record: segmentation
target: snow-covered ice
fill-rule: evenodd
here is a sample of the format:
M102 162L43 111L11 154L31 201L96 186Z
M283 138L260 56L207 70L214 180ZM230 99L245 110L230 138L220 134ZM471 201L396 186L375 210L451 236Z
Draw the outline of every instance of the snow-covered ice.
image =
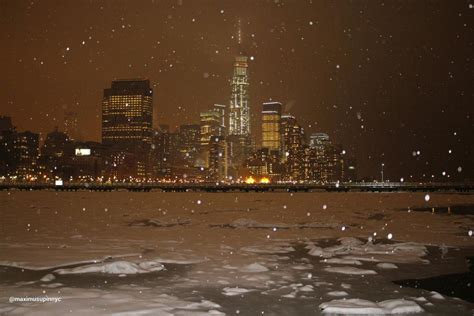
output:
M235 296L244 294L255 291L254 289L248 289L236 287L225 287L227 288L223 288L223 293L221 294L228 296Z
M115 274L121 275L134 274L148 273L153 272L160 271L164 269L164 265L158 262L150 261L143 262L137 263L125 261L114 261L116 262L104 263L100 263L81 266L75 268L63 269L59 269L54 271L55 273L60 274L75 274L92 273Z
M327 293L328 296L341 297L348 296L349 294L345 291L331 291Z
M419 244L410 242L389 244L374 244L370 241L364 244L359 239L353 238L339 238L340 245L332 246L324 248L310 245L309 255L328 259L337 256L345 256L340 259L335 259L333 263L337 263L346 260L352 264L358 264L354 262L367 261L374 261L376 262L385 261L393 263L410 263L417 262L428 263L428 261L421 258L427 254L427 250L426 246Z
M390 263L377 263L376 266L377 268L382 269L398 269L398 266L394 264Z
M245 272L256 273L260 272L264 272L268 271L268 268L258 263L252 263L241 268L240 271Z
M472 303L454 299L444 292L431 293L421 289L401 287L391 281L461 272L465 264L446 265L461 250L472 245L472 240L466 232L473 227L470 218L453 213L449 216L407 210L425 206L430 203L474 204L472 195L431 193L431 201L425 202L422 193L391 194L329 193L302 194L272 193L213 194L189 192L184 193L80 192L13 192L0 192L2 227L0 234L0 313L15 314L96 314L105 311L112 314L204 315L217 314L269 314L303 315L317 313L314 308L321 304L323 314L338 308L342 313L372 311L385 314L419 312L421 307L431 314L468 314L474 307ZM60 292L66 304L8 304L8 296L37 295L42 294L52 296ZM441 258L443 248L451 249Z
M347 259L335 258L331 258L329 259L325 259L320 261L329 264L336 264L353 265L362 265L362 264L359 260Z
M335 273L345 274L354 275L366 275L377 274L377 272L373 270L356 268L357 267L345 266L340 266L336 267L328 267L324 268L324 271Z
M55 278L56 277L52 274L48 274L46 275L40 279L40 281L45 282L50 282L54 280Z
M403 299L395 299L382 301L378 303L361 299L340 299L320 304L319 306L323 313L334 314L348 314L371 315L403 314L418 313L425 311L416 302Z

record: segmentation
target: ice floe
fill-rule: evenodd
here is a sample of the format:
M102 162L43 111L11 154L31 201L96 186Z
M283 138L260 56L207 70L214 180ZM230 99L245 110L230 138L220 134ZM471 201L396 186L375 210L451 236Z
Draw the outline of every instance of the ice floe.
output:
M122 274L137 274L154 272L163 270L164 266L160 262L152 261L148 261L137 263L126 261L114 261L116 262L104 263L90 264L68 269L59 269L54 271L55 273L60 274L75 274L92 273L115 274L121 275Z
M373 270L364 269L360 269L355 267L347 266L340 266L338 267L330 267L324 268L324 271L335 273L345 274L352 275L364 275L377 274L377 272Z
M248 265L247 265L240 269L239 271L244 272L254 273L263 272L269 271L269 269L262 265L258 263L253 263Z
M341 297L350 295L345 291L331 291L327 293L328 296Z
M177 256L161 257L157 257L153 259L153 261L165 264L180 264L184 265L189 264L195 264L204 262L209 260L207 258L193 257L194 256L188 257L181 256Z
M416 302L403 299L394 299L382 301L378 303L361 299L340 299L320 304L319 306L323 313L336 314L350 314L379 315L396 314L419 313L425 311Z
M222 294L226 296L235 296L245 294L256 290L251 289L248 289L236 287L226 287L225 289L224 287Z
M377 268L382 269L398 269L398 266L392 263L377 263L376 266Z
M342 259L350 260L380 262L399 263L429 263L429 261L421 258L428 253L427 248L423 245L416 243L409 242L405 243L380 244L374 244L371 242L364 243L356 238L348 237L350 238L340 238L339 240L340 244L324 248L309 244L306 247L310 249L308 253L310 255L328 259L337 256L344 256Z
M349 259L333 258L329 258L331 259L325 259L320 261L322 262L330 264L336 264L353 265L362 265L362 264L359 260Z
M45 282L50 282L55 279L55 276L52 274L48 274L44 276L40 279L40 281Z
M439 293L435 291L431 291L431 298L440 300L444 300L445 299L444 296Z

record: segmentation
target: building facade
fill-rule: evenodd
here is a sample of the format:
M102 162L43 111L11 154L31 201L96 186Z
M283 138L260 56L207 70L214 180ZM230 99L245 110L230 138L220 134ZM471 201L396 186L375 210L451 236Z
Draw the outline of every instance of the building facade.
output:
M180 155L180 159L185 167L193 167L199 154L200 150L200 141L201 129L200 125L196 124L186 124L180 126L179 133L179 140L178 144Z
M299 125L298 125L295 117L291 115L283 115L281 119L281 132L283 140L284 161L286 164L286 168L285 179L291 181L298 181L303 180L304 172L304 150L305 138L304 129Z
M29 178L33 177L36 173L37 169L37 162L39 155L39 134L30 132L31 131L26 131L17 133L15 148L18 153L18 163L16 172L19 177L24 178Z
M272 151L282 151L281 123L281 118L282 104L279 102L267 102L262 104L262 148L266 148Z
M209 145L210 139L213 136L224 136L220 134L220 116L218 112L211 110L203 112L200 113L200 140L201 146L205 147Z
M153 132L152 128L153 106L153 90L151 89L149 80L134 80L125 79L113 81L111 87L104 90L104 95L102 105L102 143L106 145L124 148L128 148L152 143L152 138Z

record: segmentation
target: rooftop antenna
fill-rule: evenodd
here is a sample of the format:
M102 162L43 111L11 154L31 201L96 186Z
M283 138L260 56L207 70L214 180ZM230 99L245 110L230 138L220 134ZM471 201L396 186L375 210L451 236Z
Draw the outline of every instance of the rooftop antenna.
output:
M238 21L238 25L237 36L239 46L241 45L242 41L242 35L241 24L241 20L239 17Z

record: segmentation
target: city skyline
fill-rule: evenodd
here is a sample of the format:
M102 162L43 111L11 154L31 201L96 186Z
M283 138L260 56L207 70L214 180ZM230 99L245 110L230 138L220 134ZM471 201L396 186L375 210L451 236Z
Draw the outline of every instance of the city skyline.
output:
M199 122L199 113L215 103L228 103L231 62L242 50L249 57L250 77L251 120L258 136L260 104L269 100L282 102L285 110L295 115L308 133L325 132L357 157L361 176L378 177L383 162L387 178L414 176L443 180L443 173L457 175L460 180L473 178L470 160L472 153L472 93L469 87L472 80L472 25L468 22L474 11L465 3L439 3L425 10L425 5L407 2L337 3L328 4L285 1L253 3L238 8L236 4L208 1L205 12L195 3L183 1L137 2L137 10L147 13L139 19L130 6L107 2L78 4L76 10L88 13L83 21L65 19L67 5L45 6L40 3L20 2L11 3L2 2L2 22L5 26L1 34L8 45L2 53L6 75L4 81L5 88L0 94L1 114L12 116L19 130L41 131L44 136L56 126L61 126L65 112L77 112L79 129L84 140L100 140L101 89L115 78L145 77L150 79L156 92L154 124L166 123L174 127ZM237 47L236 30L240 19L241 46ZM213 18L220 26L218 30L204 21ZM101 20L102 14L107 10L114 13L110 18ZM19 26L17 20L27 16L28 22ZM451 43L451 50L441 43ZM262 10L271 14L261 15Z
M20 315L342 315L365 314L474 315L474 241L474 0L0 0L0 198L0 314Z

